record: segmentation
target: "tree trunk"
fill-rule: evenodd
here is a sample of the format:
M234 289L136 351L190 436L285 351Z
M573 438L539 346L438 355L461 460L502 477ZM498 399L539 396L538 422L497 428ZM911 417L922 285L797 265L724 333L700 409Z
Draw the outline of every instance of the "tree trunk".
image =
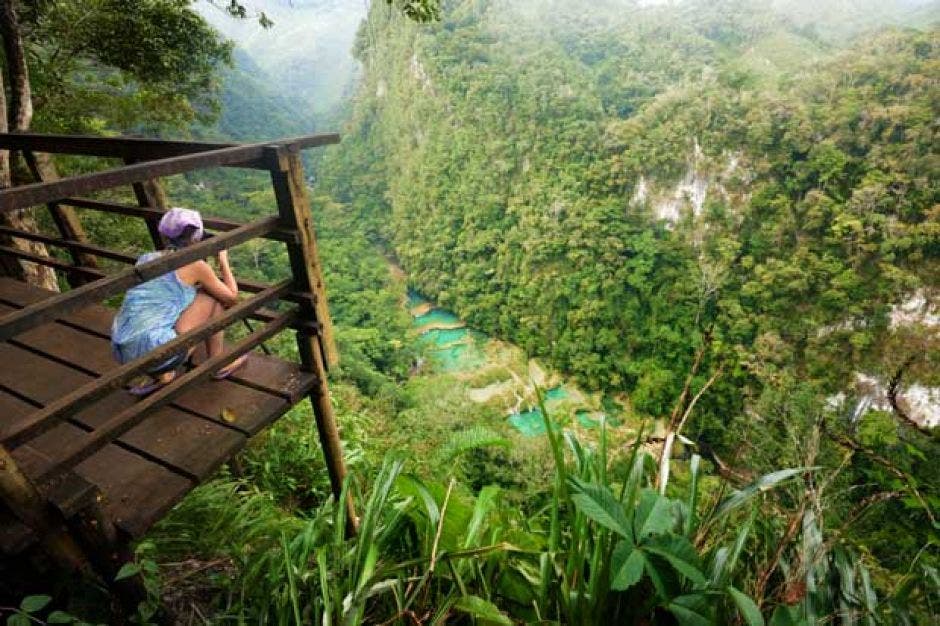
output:
M2 75L0 75L0 102L3 106L0 122L0 132L9 132L11 121L15 131L24 131L29 129L33 113L31 91L22 35L18 19L16 0L3 0L0 4L0 35L2 35L9 79L11 96L8 104L4 95ZM41 287L58 291L58 284L54 271L50 268L27 262L20 262L5 257L0 264L0 271ZM28 209L0 214L0 223L11 228L35 232L38 230L35 220ZM0 150L0 189L12 186L12 156L10 151ZM46 247L42 244L8 237L4 243L34 254L47 255Z

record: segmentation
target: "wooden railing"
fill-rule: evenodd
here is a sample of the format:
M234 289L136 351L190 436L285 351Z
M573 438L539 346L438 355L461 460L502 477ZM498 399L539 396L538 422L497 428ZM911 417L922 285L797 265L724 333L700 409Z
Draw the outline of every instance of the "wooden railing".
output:
M146 355L114 369L37 410L28 421L5 433L0 443L0 453L12 449L40 435L171 356L232 325L252 318L265 323L227 349L112 417L63 451L55 463L34 479L38 485L63 474L134 427L154 408L164 405L218 369L289 327L296 329L302 370L316 374L317 383L310 394L333 492L339 499L345 477L345 466L326 381L326 370L337 358L300 155L302 149L338 142L338 134L315 135L246 145L130 138L82 137L28 134L0 134L0 150L73 154L122 159L127 164L107 170L0 190L0 214L44 205L51 210L66 206L144 219L156 248L164 248L155 227L165 208L157 205L158 178L219 166L268 170L276 202L271 215L246 224L215 217L204 216L204 226L216 232L197 244L166 253L155 260L136 266L134 256L74 237L62 226L59 237L0 226L0 235L37 242L68 251L71 261L20 250L11 245L0 245L0 254L49 267L65 274L73 288L0 317L0 342L123 292L133 286L254 239L263 238L281 242L287 247L292 278L272 285L240 280L239 289L252 294L221 314ZM82 196L123 186L132 186L139 206ZM85 262L81 259L107 259L132 266L109 274L96 262ZM267 308L277 300L292 305L288 308ZM348 519L355 520L350 499L346 500Z

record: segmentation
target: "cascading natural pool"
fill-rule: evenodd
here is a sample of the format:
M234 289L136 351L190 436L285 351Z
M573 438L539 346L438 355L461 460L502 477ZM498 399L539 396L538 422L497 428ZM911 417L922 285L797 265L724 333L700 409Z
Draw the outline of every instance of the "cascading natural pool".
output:
M413 317L413 326L420 334L420 341L427 345L432 368L436 371L452 373L471 372L490 365L484 346L490 340L486 334L466 327L465 322L452 312L439 308L416 292L411 291L408 295L407 306ZM524 411L513 412L507 418L509 423L523 435L534 436L545 433L545 424L542 412L536 407L529 407ZM573 396L564 385L558 385L544 391L543 400L549 410ZM599 424L600 414L585 410L579 410L574 414L578 422L584 428L596 428Z
M414 318L414 323L416 327L420 328L431 325L438 325L447 326L460 324L464 324L456 315L443 309L433 308L426 313L419 315Z
M485 353L482 348L488 338L485 334L466 328L465 323L450 311L433 307L430 302L411 291L408 298L408 306L413 315L413 325L420 333L420 340L430 346L430 354L432 365L437 371L452 372L469 371L480 367L486 363ZM416 316L414 311L421 311Z

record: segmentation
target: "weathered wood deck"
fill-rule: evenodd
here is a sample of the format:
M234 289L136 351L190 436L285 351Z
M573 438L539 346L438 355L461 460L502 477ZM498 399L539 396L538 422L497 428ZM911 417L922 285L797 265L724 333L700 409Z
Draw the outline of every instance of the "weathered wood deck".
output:
M198 483L206 479L247 442L248 438L273 422L314 387L317 378L292 363L252 352L247 366L227 380L202 382L188 389L169 405L149 412L142 422L74 468L75 475L100 491L106 513L129 537L139 537ZM0 343L0 362L14 367L0 367L0 438L29 420L39 408L117 367L110 353L109 333L113 311L95 304ZM124 390L116 390L45 433L12 450L14 458L28 477L39 477L58 460L60 454L94 431L97 426L139 400ZM8 278L0 278L0 317L54 294ZM32 540L30 531L4 511L6 522L0 523L0 548L9 553L24 549ZM52 485L48 496L65 514L77 507L83 494L74 492L75 480L60 496Z
M336 134L313 135L245 145L143 139L0 133L0 149L21 153L28 165L38 151L122 159L125 165L61 179L44 180L36 169L34 182L0 190L0 214L47 209L59 236L10 225L0 228L0 258L4 276L23 278L21 262L51 267L70 287L55 295L11 278L0 278L0 568L43 569L43 553L61 572L77 573L111 589L131 611L147 593L139 576L115 582L120 567L133 557L130 546L190 490L213 473L256 434L301 400L309 398L334 498L343 498L346 469L326 377L327 369L338 360L300 151L339 141ZM261 237L285 245L291 276L271 285L241 280L238 288L248 295L212 319L127 364L119 365L111 358L109 335L113 311L99 304L147 280ZM169 204L158 178L216 167L248 168L268 171L273 193L272 213L245 224L207 214L203 223L211 232L201 241L138 265L133 256L87 239L77 208L144 220L155 249L167 248L156 226ZM175 353L194 347L212 334L252 318L262 324L145 398L134 398L125 388L136 376ZM283 332L293 333L299 353L296 364L250 352ZM227 381L212 381L211 374L246 352L250 362ZM123 187L133 191L137 206L96 195ZM345 491L347 532L355 532L357 520L350 493ZM47 251L24 250L18 240L41 242ZM133 267L98 264L103 258ZM69 259L48 252L49 248L67 252Z

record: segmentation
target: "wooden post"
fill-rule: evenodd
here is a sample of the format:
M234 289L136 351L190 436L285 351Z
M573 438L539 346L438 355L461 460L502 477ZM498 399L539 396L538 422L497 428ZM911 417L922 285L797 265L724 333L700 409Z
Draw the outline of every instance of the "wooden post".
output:
M64 521L42 496L32 482L24 475L7 449L0 444L0 497L15 515L35 533L48 554L61 566L68 571L90 574L91 570L87 557L65 528Z
M321 325L321 331L315 335L303 330L298 330L297 339L303 370L316 373L317 383L310 395L311 402L334 496L339 502L346 477L346 471L341 443L330 398L326 374L328 366L338 361L321 269L317 252L312 213L306 192L299 149L280 146L270 148L267 154L274 190L282 226L298 230L297 243L286 243L296 288L314 294L314 304L304 303L300 305L301 319L312 319ZM358 525L351 494L347 493L345 504L349 534L355 534Z
M100 504L100 497L95 489L97 495L75 515L71 525L75 533L87 550L93 566L119 603L123 617L135 615L138 605L147 599L147 592L142 575L138 574L116 581L117 575L123 565L134 560L134 555L128 542L119 533L112 521L108 518Z
M140 207L156 209L162 212L166 212L168 208L168 202L165 192L157 179L152 179L142 182L136 182L132 184L136 199ZM160 250L165 249L165 243L159 232L157 220L147 218L146 223L155 249ZM130 165L138 162L133 159L125 159L125 164Z
M62 239L87 243L87 238L78 215L73 208L51 202L46 205ZM24 150L23 156L28 168L36 182L48 182L59 178L47 155L38 155L32 151ZM94 269L98 267L97 260L94 256L74 249L69 249L73 264ZM69 272L66 277L70 285L74 287L90 281L79 272Z

